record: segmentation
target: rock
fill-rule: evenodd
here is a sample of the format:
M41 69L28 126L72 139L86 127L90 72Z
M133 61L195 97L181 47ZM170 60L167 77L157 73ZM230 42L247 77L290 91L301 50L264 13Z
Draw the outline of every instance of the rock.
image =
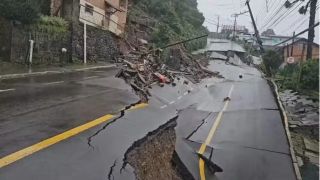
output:
M303 138L304 143L305 147L306 150L311 151L317 153L319 153L319 142L315 142L306 138Z

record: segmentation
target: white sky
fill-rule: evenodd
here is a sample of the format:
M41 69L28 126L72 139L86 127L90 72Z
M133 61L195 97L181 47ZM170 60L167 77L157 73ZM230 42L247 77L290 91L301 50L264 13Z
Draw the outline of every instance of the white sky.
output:
M235 13L243 12L249 10L245 4L245 0L198 0L198 9L202 12L206 19L204 25L211 31L216 31L217 17L219 14L220 18L220 24L233 25L234 19L231 15ZM273 19L266 27L272 28L277 35L286 35L291 36L294 30L297 33L309 27L308 26L309 12L305 15L299 15L298 10L299 3L289 9L282 8L282 9ZM272 16L275 12L286 0L268 0L269 11L267 13L266 6L266 0L251 0L250 5L260 33L262 33L266 28L261 28ZM246 14L238 16L237 21L237 25L243 25L247 27L251 33L253 30L250 17L248 12ZM319 43L319 25L315 30L315 42ZM282 13L285 18L278 23L276 21L272 26L272 24L276 18L281 17ZM316 22L320 21L319 20L319 11L317 10L316 18ZM307 32L301 36L303 37L307 37ZM286 16L291 10L292 12L287 16Z

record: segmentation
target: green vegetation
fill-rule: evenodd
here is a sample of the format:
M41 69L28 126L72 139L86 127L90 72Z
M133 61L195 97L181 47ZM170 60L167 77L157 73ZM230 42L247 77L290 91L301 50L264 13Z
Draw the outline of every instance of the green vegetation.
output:
M266 72L268 76L274 76L282 62L283 62L280 55L274 51L270 50L268 50L263 56L263 63L265 67Z
M155 26L155 30L152 35L152 42L158 47L160 47L173 42L198 36L203 35L208 33L208 30L204 27L202 25L204 21L204 16L198 11L197 6L197 1L195 0L134 0L132 9L130 16L143 12L151 18L155 19L157 22ZM206 45L206 37L198 40L192 41L185 44L185 47L190 51L202 48Z
M39 20L35 23L31 25L31 28L33 31L45 33L49 35L50 35L51 39L60 39L64 37L68 31L68 22L65 20L59 17L47 16L41 16Z
M0 3L0 16L13 21L18 21L24 24L29 24L33 23L39 19L41 14L45 14L45 15L49 14L50 6L50 1L38 0L1 0Z
M319 60L308 60L304 62L300 62L299 64L288 64L279 70L279 67L283 61L282 58L278 52L268 50L263 56L263 62L260 66L260 69L266 73L270 77L274 77L281 90L282 89L291 89L307 95L314 99L319 99Z
M280 86L281 89L292 89L294 90L310 96L311 98L315 99L319 99L319 66L319 61L317 60L309 60L300 64L293 64L285 66L284 69L279 70L276 76L277 81Z

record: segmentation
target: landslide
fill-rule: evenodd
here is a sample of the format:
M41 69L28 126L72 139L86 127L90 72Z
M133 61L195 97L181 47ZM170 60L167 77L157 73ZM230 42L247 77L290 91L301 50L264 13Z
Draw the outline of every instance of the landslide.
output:
M133 46L141 45L141 39L145 40L149 43L149 47L161 47L170 43L209 33L208 30L203 26L204 18L203 14L198 11L197 6L197 0L133 0L129 1L128 14L128 21L126 27L125 39ZM184 48L189 52L195 50L205 47L206 43L206 37L198 40L192 41L184 44ZM138 46L133 48L139 48Z

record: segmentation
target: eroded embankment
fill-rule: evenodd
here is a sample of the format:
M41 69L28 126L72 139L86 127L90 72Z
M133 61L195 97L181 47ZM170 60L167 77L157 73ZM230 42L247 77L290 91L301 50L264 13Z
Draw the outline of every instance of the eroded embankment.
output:
M169 179L174 180L191 179L188 173L185 169L178 156L175 152L175 147L176 137L175 128L177 124L176 119L177 121L178 115L154 131L150 132L143 138L137 141L129 148L125 154L123 168L128 164L134 168L134 172L137 179L142 180L146 180Z

